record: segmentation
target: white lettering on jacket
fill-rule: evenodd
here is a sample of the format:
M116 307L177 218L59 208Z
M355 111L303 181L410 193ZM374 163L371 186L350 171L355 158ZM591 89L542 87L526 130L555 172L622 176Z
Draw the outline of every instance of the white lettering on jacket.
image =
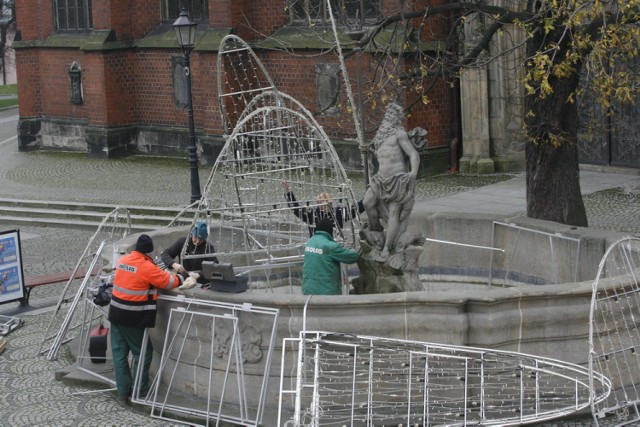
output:
M136 273L137 272L137 268L136 267L125 264L118 264L118 268L125 271L132 273Z
M323 250L319 248L307 247L305 247L305 252L309 252L317 254L323 254Z

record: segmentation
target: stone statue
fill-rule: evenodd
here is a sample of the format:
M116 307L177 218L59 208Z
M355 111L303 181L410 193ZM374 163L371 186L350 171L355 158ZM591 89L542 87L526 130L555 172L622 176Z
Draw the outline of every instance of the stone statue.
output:
M424 242L424 237L407 234L408 220L414 204L415 196L415 187L420 160L420 156L417 150L426 143L426 130L417 128L408 133L403 127L404 113L402 107L396 104L390 104L387 108L383 121L372 142L374 153L378 162L378 169L372 177L363 200L368 222L363 225L361 232L361 245L363 252L363 260L359 263L361 275L354 287L357 293L371 293L413 290L420 290L421 286L417 273L417 264Z

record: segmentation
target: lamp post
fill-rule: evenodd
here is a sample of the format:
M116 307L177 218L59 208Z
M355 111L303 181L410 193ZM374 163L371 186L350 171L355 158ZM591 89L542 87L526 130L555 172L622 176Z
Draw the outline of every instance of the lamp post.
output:
M191 196L191 204L201 199L200 184L199 179L197 150L193 112L192 85L190 66L190 54L194 46L197 24L189 19L187 8L183 7L182 8L179 16L173 24L179 46L182 48L184 55L184 70L186 78L187 98L188 128L188 135L189 145L188 149L189 155L188 159L190 166Z

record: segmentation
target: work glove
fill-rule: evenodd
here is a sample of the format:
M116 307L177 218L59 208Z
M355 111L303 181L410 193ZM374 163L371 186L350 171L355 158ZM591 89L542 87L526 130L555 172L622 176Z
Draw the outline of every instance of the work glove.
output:
M186 271L182 265L178 263L173 263L171 266L171 267L174 271L182 273L186 272Z
M196 272L189 272L189 277L190 277L197 281L200 277L200 274Z
M177 288L180 290L184 290L193 288L197 283L196 279L191 276L184 280L182 285Z

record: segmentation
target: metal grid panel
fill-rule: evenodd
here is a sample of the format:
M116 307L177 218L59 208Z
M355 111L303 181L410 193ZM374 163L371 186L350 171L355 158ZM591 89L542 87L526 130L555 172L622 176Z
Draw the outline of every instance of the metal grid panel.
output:
M573 282L578 281L578 261L580 257L580 239L568 237L558 233L550 233L512 224L493 221L492 226L492 246L499 246L505 250L501 252L491 252L489 276L489 285L497 283L508 285L524 282L539 284L549 284ZM530 247L547 248L546 252L539 249L534 257L530 251Z
M52 314L52 318L46 330L39 350L39 354L47 353L47 360L56 360L60 346L71 339L67 337L67 333L76 331L81 327L86 327L86 317L84 311L85 305L81 304L79 308L80 314L76 316L76 310L80 301L89 287L96 287L99 283L99 278L96 274L103 266L98 262L104 250L112 250L114 263L118 257L116 243L130 234L131 230L130 214L127 208L117 208L105 216L94 234L89 240L72 273L70 278L61 293L57 304Z
M136 374L132 401L150 407L152 417L174 421L178 413L193 418L191 425L212 425L209 423L223 421L250 426L258 426L262 419L274 345L278 310L246 304L233 304L187 298L180 296L161 295L158 299L173 302L167 324L160 364L147 395L140 395L140 370ZM262 371L253 370L252 375L262 379L260 389L248 389L244 371L244 363L256 363L256 353L260 353L259 363ZM267 342L256 348L252 338L260 335L255 328L260 328L269 334ZM144 359L148 336L146 332L140 359ZM261 354L266 348L267 354Z
M216 252L199 255L186 254L186 242L181 255L183 259L217 257L220 261L231 263L237 273L249 275L252 287L259 283L271 288L274 280L281 282L288 279L290 286L299 284L304 246L315 225L305 223L293 213L295 208L285 200L285 182L289 185L298 203L297 208L311 212L323 206L317 195L331 192L334 208L341 208L345 220L343 226L336 229L336 240L350 247L356 247L359 224L356 199L349 180L328 137L309 111L293 98L277 90L267 70L248 44L238 36L228 35L221 41L217 63L217 80L220 108L227 140L209 176L192 222L205 221L209 224L210 240L215 243Z
M304 108L292 98L273 92L265 92L261 97L285 106L261 107L244 115L225 144L208 179L194 220L203 220L209 223L211 241L215 242L216 253L193 256L184 253L183 258L216 256L220 261L232 263L239 273L246 271L267 270L276 275L298 275L303 257L304 246L314 226L295 216L295 209L312 211L323 208L322 202L317 199L318 194L329 192L333 197L334 208L340 206L345 211L343 227L336 229L336 240L350 247L356 247L359 225L358 216L350 214L357 210L357 202L349 180L327 135ZM287 202L283 183L287 183L297 200L297 207ZM335 216L335 209L330 209L331 214ZM284 271L293 268L298 272Z
M640 320L640 238L627 237L617 241L608 248L600 263L597 276L594 282L590 318L590 344L589 363L594 375L603 374L611 379L613 390L607 401L594 403L592 410L595 420L613 414L624 424L640 422L640 361L640 332L638 328Z
M221 42L217 58L217 68L218 98L224 130L227 135L234 129L238 119L252 99L264 91L273 90L275 86L269 74L259 59L245 41L234 35L227 35Z
M517 425L537 422L570 414L588 406L590 402L589 371L579 366L554 360L519 353L371 337L339 334L326 332L301 333L295 350L298 362L295 374L297 378L295 391L284 388L284 361L281 383L281 413L285 414L288 397L295 396L291 418L287 421L299 425L323 426L327 425L466 425L471 424L494 425ZM604 399L608 390L608 380L595 374L594 379L602 393L595 396L596 401ZM284 351L291 351L294 339L283 344Z

